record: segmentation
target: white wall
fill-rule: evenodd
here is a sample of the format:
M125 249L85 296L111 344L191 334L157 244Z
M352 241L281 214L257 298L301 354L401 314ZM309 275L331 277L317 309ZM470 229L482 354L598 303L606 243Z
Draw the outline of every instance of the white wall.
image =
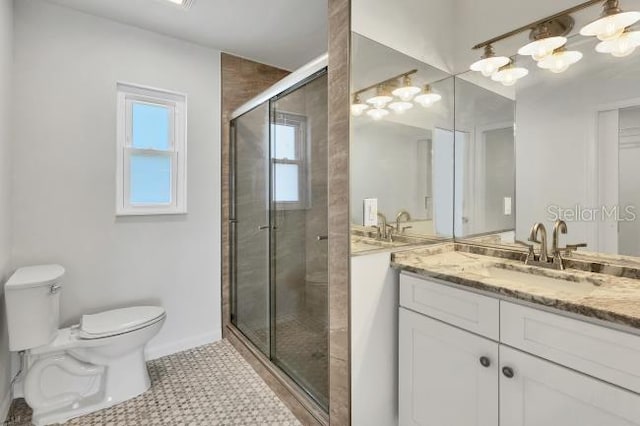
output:
M357 33L383 44L444 71L452 72L453 68L453 58L454 36L456 29L454 25L454 2L450 0L405 0L399 1L377 0L352 0L352 30Z
M154 357L217 339L221 332L220 301L220 103L219 52L36 0L21 0L16 3L15 31L15 134L13 195L14 266L54 262L64 265L67 271L63 284L61 314L63 325L75 324L82 314L123 306L150 303L163 305L169 314L163 330L150 344L149 356ZM188 97L188 215L115 218L116 81L124 81L186 93Z
M13 44L13 0L0 0L0 422L3 422L7 413L9 403L10 361L7 335L3 291L3 285L10 272L10 245L11 241L10 210L10 171L9 148L11 136L11 117L10 110Z
M398 379L398 331L399 277L398 272L390 268L390 252L351 257L351 360L352 382L351 390L352 406L352 425L357 426L389 426L398 424L398 403L397 399Z

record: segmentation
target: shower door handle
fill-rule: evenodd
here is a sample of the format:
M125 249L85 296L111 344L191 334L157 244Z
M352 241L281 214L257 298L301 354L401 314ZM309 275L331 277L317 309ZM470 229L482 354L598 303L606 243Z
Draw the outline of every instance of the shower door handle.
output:
M324 235L319 235L315 238L317 238L317 242L318 241L328 240L328 236Z
M260 231L262 230L266 230L270 228L270 225L260 225L262 226L258 226L258 230Z

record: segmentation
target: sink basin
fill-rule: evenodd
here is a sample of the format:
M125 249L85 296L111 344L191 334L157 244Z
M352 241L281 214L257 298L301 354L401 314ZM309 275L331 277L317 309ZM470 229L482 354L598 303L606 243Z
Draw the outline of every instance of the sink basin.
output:
M507 269L498 265L492 265L484 267L466 271L472 274L479 276L481 281L511 289L527 291L549 291L556 295L561 294L568 296L587 296L597 288L596 284L580 276L565 272L559 271L538 271L533 267L526 271L522 271L514 269Z

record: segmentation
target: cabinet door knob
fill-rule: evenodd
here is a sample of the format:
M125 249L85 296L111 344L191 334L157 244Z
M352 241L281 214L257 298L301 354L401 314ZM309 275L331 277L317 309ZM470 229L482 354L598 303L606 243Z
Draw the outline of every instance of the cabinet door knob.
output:
M480 359L480 364L484 367L488 368L491 364L491 362L489 358L485 356L482 356Z
M510 367L503 367L502 370L503 375L508 378L513 378L515 374L514 375L514 370Z

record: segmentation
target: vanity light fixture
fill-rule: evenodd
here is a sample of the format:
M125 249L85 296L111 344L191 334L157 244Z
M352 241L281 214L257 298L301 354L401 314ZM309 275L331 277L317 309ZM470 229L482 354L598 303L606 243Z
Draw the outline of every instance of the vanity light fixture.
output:
M381 119L389 114L389 111L385 109L381 108L372 108L367 111L366 114L373 118L376 121Z
M614 40L602 41L596 46L596 51L600 53L608 53L615 57L624 57L633 53L638 46L640 46L640 31L631 31L627 29L620 37Z
M380 109L384 108L387 104L393 100L393 97L390 92L388 86L384 84L379 84L376 89L376 96L370 98L365 101L371 105L375 108Z
M595 36L601 41L596 48L598 52L611 54L617 57L630 55L640 44L639 31L630 31L629 27L640 21L640 11L622 12L619 0L589 0L577 5L487 40L474 46L473 50L484 48L485 53L483 59L472 64L469 69L482 72L486 76L491 75L492 79L506 85L513 85L518 79L527 75L527 69L515 67L505 62L497 72L493 69L496 62L495 55L492 46L496 43L529 30L532 42L519 49L518 54L531 56L537 61L539 67L557 73L563 72L584 57L581 52L565 50L566 38L575 24L571 14L598 4L603 4L603 11L600 18L583 27L579 33L584 36Z
M470 70L480 72L486 77L488 77L492 75L502 67L506 65L510 62L509 58L502 56L496 56L492 44L487 44L484 48L484 53L480 60L476 61L470 66Z
M539 61L552 54L557 49L565 45L567 41L566 35L570 32L574 25L574 21L572 17L567 14L558 18L542 23L531 30L529 38L533 41L518 50L518 54L526 56L531 56L535 61Z
M580 51L567 51L564 47L556 50L553 54L543 59L538 62L538 67L549 70L554 73L561 73L567 70L572 65L576 63L582 59L583 55Z
M441 94L433 93L430 84L425 85L423 93L415 97L414 101L421 105L421 106L426 108L431 106L442 99Z
M420 87L415 86L412 84L412 80L410 75L406 75L402 77L402 87L396 88L398 89L393 90L392 94L400 99L406 103L412 99L415 95L421 92Z
M368 109L369 109L369 105L362 103L360 99L358 94L355 94L353 98L353 102L351 106L351 111L352 115L357 116L361 116L364 111Z
M595 36L602 41L606 41L615 40L623 34L626 28L640 21L640 11L623 12L619 6L619 0L606 0L603 6L604 9L600 18L583 27L579 33L584 36Z
M528 75L529 71L525 68L520 67L516 67L512 60L509 64L502 67L491 77L493 81L499 82L505 86L512 86L520 79Z

